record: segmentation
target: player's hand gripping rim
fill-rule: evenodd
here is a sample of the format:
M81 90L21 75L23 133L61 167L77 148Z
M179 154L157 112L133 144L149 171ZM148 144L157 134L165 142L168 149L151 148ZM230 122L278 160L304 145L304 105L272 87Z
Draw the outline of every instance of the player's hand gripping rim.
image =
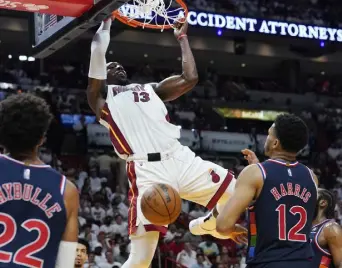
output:
M260 162L256 155L253 151L248 149L243 149L245 150L241 150L242 154L243 154L245 159L247 160L249 165L254 164L260 163Z
M178 22L177 22L173 25L175 26L174 31L174 35L179 42L182 38L187 36L188 23L186 19L184 23Z

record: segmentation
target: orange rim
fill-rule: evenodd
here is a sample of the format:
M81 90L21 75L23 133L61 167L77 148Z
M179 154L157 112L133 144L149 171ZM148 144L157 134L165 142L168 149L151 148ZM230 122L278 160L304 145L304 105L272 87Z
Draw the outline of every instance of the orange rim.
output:
M173 24L170 25L170 24L161 25L151 24L138 21L134 19L130 19L129 17L126 17L121 14L120 15L119 8L112 13L113 17L114 17L121 22L135 28L138 27L153 29L171 29L173 26ZM184 11L185 17L186 19L188 14L188 9L186 5L183 1L184 0L176 0L176 1L181 7Z

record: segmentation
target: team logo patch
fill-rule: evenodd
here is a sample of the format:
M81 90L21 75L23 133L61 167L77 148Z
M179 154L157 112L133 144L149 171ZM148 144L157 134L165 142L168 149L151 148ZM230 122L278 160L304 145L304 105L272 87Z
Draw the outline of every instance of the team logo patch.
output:
M214 170L210 170L210 174L212 181L212 182L216 183L220 182L220 177Z

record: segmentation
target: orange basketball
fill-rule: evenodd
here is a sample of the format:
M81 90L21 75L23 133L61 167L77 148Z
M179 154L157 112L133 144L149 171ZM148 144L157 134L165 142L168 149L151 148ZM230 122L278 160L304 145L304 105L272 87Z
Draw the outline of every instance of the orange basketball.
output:
M181 211L181 199L177 191L170 186L165 184L155 184L145 191L142 197L141 202L141 208L145 218L153 224L158 225L167 225L173 223L178 217Z

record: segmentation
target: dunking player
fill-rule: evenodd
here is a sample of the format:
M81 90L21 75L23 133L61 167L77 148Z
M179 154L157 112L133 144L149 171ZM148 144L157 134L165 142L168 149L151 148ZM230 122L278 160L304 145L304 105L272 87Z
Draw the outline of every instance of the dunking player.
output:
M43 143L45 134L49 126L52 116L49 111L49 107L44 100L30 94L20 94L11 96L0 103L0 144L5 147L7 155L0 155L0 172L1 176L0 195L0 238L1 242L0 261L0 266L12 268L21 267L42 268L48 267L69 268L73 267L76 253L78 230L78 193L76 188L62 175L43 163L38 157L38 148Z
M130 84L123 68L119 63L108 63L108 78L107 73L105 54L110 40L111 19L102 23L93 40L91 47L91 56L87 94L89 105L96 114L101 123L109 129L111 140L118 155L127 161L127 172L130 183L129 200L130 198L129 221L129 232L132 243L130 256L122 268L149 267L157 245L160 231L166 231L166 227L154 226L144 218L140 208L140 199L145 190L152 185L158 183L166 183L178 190L182 198L196 202L211 209L215 206L217 202L224 204L235 185L235 177L225 169L210 162L205 161L198 157L187 147L182 146L179 142L180 134L180 128L168 122L168 113L163 101L170 101L175 99L192 89L197 84L197 72L195 62L186 36L187 23L174 30L175 36L180 45L182 52L183 73L166 79L158 83L142 84ZM221 238L215 229L215 220L210 220L212 228L205 232ZM106 99L102 98L101 91L107 89ZM203 223L203 219L199 224Z
M312 267L310 260L312 253L310 242L310 234L317 198L316 177L310 169L296 161L296 155L308 142L308 131L304 121L293 115L285 114L277 117L270 129L265 144L265 154L271 158L263 163L259 163L254 153L248 150L242 151L251 165L247 166L238 177L235 190L232 197L228 201L223 210L217 217L217 230L223 233L228 234L234 230L236 221L249 205L249 238L247 262L249 268L279 268L298 267L303 268Z
M320 267L329 268L342 268L342 231L341 227L336 223L334 219L335 207L336 204L335 199L332 193L325 189L318 189L318 199L316 207L315 218L313 222L313 226L311 232L311 240L312 246L314 253L312 268L322 268Z

